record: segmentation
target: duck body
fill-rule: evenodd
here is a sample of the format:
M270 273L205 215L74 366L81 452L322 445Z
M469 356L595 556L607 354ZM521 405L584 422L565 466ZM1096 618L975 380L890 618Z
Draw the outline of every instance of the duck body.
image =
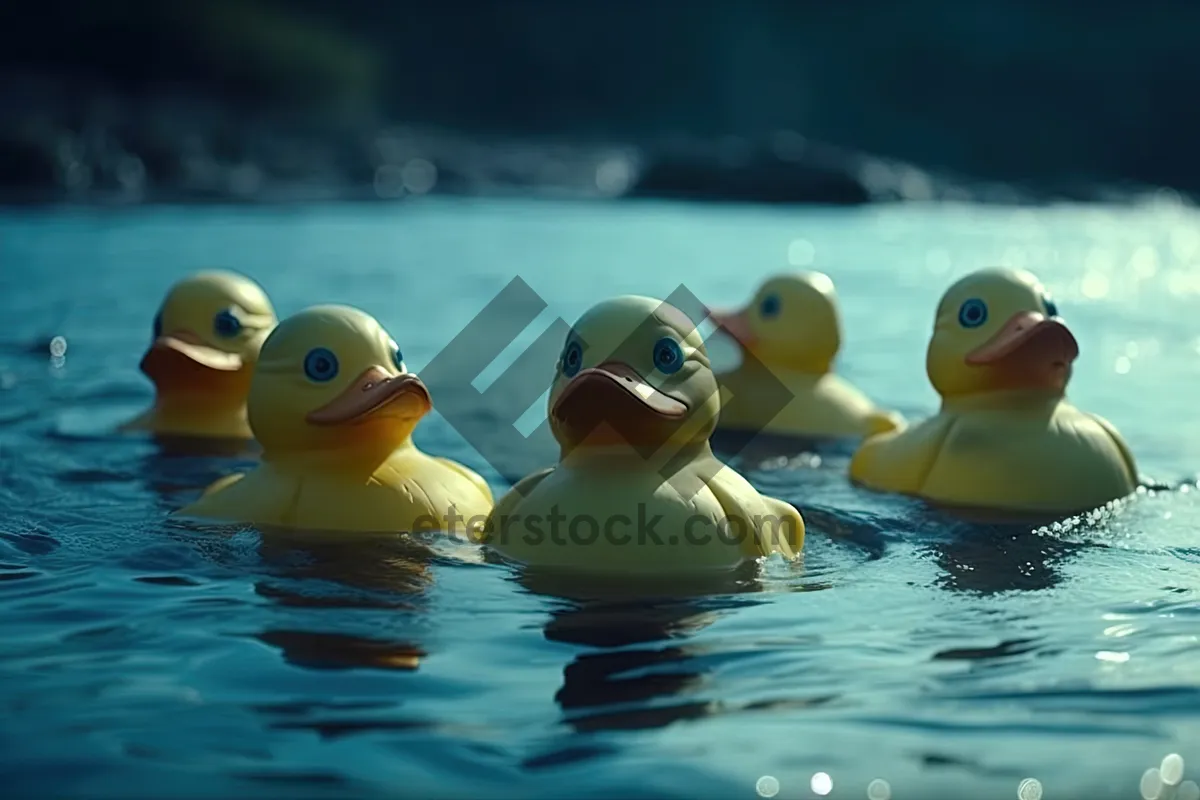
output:
M940 303L926 358L927 374L943 400L939 414L903 430L866 438L850 462L850 478L869 488L918 496L947 505L1029 514L1068 515L1093 509L1135 491L1138 476L1135 458L1115 427L1101 417L1076 409L1064 395L1079 348L1074 336L1058 314L1057 307L1034 276L1021 270L987 269L964 277L948 290Z
M472 526L481 527L493 505L492 493L483 478L459 463L422 453L410 440L417 423L433 408L429 392L419 377L407 371L398 346L374 319L359 310L341 306L317 306L283 321L265 342L248 398L249 423L263 450L260 466L249 474L229 476L213 484L196 502L178 511L180 515L254 524L327 531L400 532L469 532Z
M841 321L833 281L825 274L811 271L779 275L765 281L749 304L735 312L709 311L714 322L739 345L743 358L741 366L717 376L724 397L718 428L812 438L858 438L902 428L905 420L898 413L878 408L864 393L833 371L833 365L841 346Z
M664 480L660 474L624 459L562 464L523 482L499 503L493 515L492 545L510 557L542 566L593 572L666 574L727 570L777 551L788 554L793 540L779 543L803 524L794 507L761 495L741 476L709 454L691 465L697 485L694 492L683 489L691 481Z
M775 390L775 380L786 388L793 398L773 417L752 402L726 404L722 409L719 425L722 429L760 432L815 438L858 438L899 429L905 425L900 414L879 409L866 395L842 377L832 372L817 374L775 367L772 382L763 378L760 370L740 369L718 375L718 382L733 396L761 397Z
M851 476L878 490L916 495L946 505L1052 514L1084 512L1130 493L1136 488L1136 466L1123 441L1107 421L1077 409L1065 399L1037 394L1030 396L996 395L985 404L945 411L902 432L869 438L852 460Z
M122 425L120 431L130 433L147 433L163 438L249 440L253 438L244 407L232 407L222 408L203 404L201 395L198 403L181 402L155 405Z
M496 505L487 523L483 542L501 554L527 564L589 573L673 575L729 569L774 553L794 560L804 543L804 520L789 503L761 495L740 475L713 456L708 440L719 412L719 393L696 327L675 308L647 297L620 297L597 305L576 323L568 337L550 395L550 425L562 449L558 465L520 480Z
M396 452L368 476L351 471L306 468L288 463L265 460L256 471L222 480L181 514L276 527L327 530L426 532L480 527L493 507L491 491L481 477L453 462L427 455L411 445Z
M252 439L245 402L261 345L278 320L263 289L246 277L226 270L194 273L172 286L154 319L152 342L143 357L139 368L155 385L155 401L151 407L120 427L124 432L144 432L165 438Z

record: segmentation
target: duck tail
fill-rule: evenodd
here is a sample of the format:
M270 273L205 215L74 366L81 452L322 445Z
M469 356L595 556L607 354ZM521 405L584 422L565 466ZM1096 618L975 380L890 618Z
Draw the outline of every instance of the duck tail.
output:
M867 416L865 437L902 430L906 427L906 420L898 412L890 411L875 411Z

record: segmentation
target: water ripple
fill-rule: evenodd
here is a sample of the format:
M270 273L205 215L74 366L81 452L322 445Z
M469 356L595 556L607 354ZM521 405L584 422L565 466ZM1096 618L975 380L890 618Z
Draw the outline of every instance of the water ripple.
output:
M1174 256L1194 213L1062 207L1012 213L964 206L804 212L657 205L596 207L431 201L403 209L146 209L95 216L72 210L0 216L0 242L21 242L8 318L16 325L0 348L0 663L0 779L11 796L412 797L749 797L763 775L777 779L781 797L808 796L815 774L832 783L832 796L860 796L883 780L894 797L1012 797L1030 779L1052 796L1135 797L1141 777L1171 753L1200 764L1200 642L1198 449L1200 429L1189 392L1197 369L1190 266ZM853 486L844 478L853 445L775 440L713 442L756 486L801 508L809 530L802 564L773 560L716 580L695 582L591 581L517 568L460 543L414 546L399 538L308 537L233 525L194 526L168 516L218 477L254 465L256 448L116 435L112 428L151 400L136 364L167 283L203 262L245 270L264 283L283 312L326 300L356 304L376 315L417 359L434 354L516 271L568 319L606 292L669 295L685 278L696 295L729 305L741 302L802 237L827 262L842 297L845 343L838 368L876 399L917 419L937 409L921 368L933 307L945 284L973 265L1015 258L1046 280L1083 345L1071 398L1120 425L1149 478L1133 497L1067 520L1004 524ZM488 464L438 412L419 427L420 445L480 469L498 495L527 467L554 456L535 449ZM52 364L46 349L65 296L87 279L97 297L71 306L65 363ZM464 417L467 428L496 428L505 418L478 408Z

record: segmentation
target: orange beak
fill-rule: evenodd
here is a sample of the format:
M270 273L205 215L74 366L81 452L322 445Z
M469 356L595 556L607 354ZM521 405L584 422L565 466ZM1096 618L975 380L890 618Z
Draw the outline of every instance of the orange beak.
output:
M757 340L750 327L745 311L729 312L706 308L709 317L718 328L731 337L741 345L748 348L753 346Z
M310 424L329 426L360 422L387 408L392 415L403 418L416 419L432 410L431 396L425 384L414 374L391 375L381 367L373 366L366 370L345 390L327 404L309 413L306 418Z
M603 444L655 444L665 441L662 422L681 419L688 414L687 404L648 385L636 370L623 362L610 361L593 368L585 369L571 379L553 406L551 415L575 440Z
M156 338L141 360L140 369L157 385L166 383L208 385L221 376L239 372L245 365L244 359L238 354L225 352L204 344L198 336L184 330Z
M1065 388L1072 364L1079 354L1078 342L1067 326L1060 320L1037 312L1023 312L1013 315L992 338L966 356L966 364L973 366L991 366L999 368L1005 376L1005 382L1015 387L1028 386L1061 390Z

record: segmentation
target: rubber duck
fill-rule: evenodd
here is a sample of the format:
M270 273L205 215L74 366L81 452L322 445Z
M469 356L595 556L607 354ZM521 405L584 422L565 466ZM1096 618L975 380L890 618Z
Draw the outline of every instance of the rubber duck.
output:
M279 527L331 531L396 532L467 531L482 525L492 507L492 493L482 477L452 460L424 454L410 439L419 421L433 408L430 393L419 377L407 370L399 346L372 316L347 306L325 305L310 308L282 321L264 343L249 392L248 413L250 426L263 451L259 467L246 475L232 475L213 484L199 500L179 511L180 515Z
M866 439L851 460L850 478L873 489L919 496L943 505L1047 515L1072 514L1092 509L1135 491L1138 471L1132 453L1114 426L1099 416L1078 410L1066 400L1065 392L1080 346L1040 281L1028 271L994 268L966 275L947 290L938 307L926 359L927 375L943 401L939 413L901 432L885 433Z
M805 529L801 514L789 503L759 494L745 478L716 459L708 442L719 414L720 394L703 341L693 322L673 306L649 297L623 296L598 303L578 320L566 338L550 390L548 409L550 428L561 449L557 465L522 478L495 506L481 540L500 553L528 565L591 573L674 575L725 570L774 553L794 560L802 547Z
M898 413L879 409L867 396L832 370L841 345L841 323L834 283L828 275L813 270L773 276L761 285L751 303L737 311L708 310L713 321L741 347L744 362L736 369L718 375L718 380L731 396L722 409L719 425L721 429L760 432L817 439L834 438L858 438L903 428L904 420ZM772 390L780 383L792 396L785 406Z
M204 271L181 280L170 289L154 319L152 341L140 363L140 369L154 384L156 396L152 407L121 427L125 431L146 431L157 435L222 439L252 439L247 419L246 400L261 345L278 321L264 290L249 278L229 271Z

